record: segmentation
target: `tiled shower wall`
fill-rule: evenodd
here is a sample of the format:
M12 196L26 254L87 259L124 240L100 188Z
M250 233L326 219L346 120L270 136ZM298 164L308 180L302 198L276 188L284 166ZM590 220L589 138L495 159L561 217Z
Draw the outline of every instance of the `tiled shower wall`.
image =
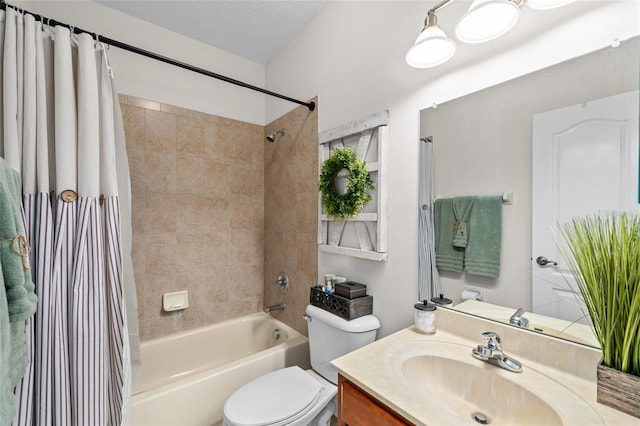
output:
M141 340L145 340L244 315L261 310L264 298L264 127L131 97L120 96L132 181L133 260L137 289ZM188 289L190 307L183 311L167 313L162 311L162 293Z
M312 112L302 105L271 123L265 127L265 135L282 128L286 129L286 135L278 137L274 143L265 143L264 149L265 175L265 287L264 300L265 306L277 304L284 301L286 308L284 312L273 312L273 315L307 336L307 325L303 318L305 308L309 301L309 287L316 284L318 273L317 238L318 190L318 109ZM288 292L283 295L273 283L281 270L286 272L291 280Z

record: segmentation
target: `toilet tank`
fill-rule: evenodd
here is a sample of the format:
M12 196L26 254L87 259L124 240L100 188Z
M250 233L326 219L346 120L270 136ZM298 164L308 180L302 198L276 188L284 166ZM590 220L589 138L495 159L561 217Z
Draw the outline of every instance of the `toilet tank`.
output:
M309 318L308 323L308 334L310 351L311 365L314 370L328 380L337 385L338 369L332 365L331 361L339 357L375 341L376 332L380 325L379 319L372 315L367 315L348 321L318 307L308 305L305 312Z

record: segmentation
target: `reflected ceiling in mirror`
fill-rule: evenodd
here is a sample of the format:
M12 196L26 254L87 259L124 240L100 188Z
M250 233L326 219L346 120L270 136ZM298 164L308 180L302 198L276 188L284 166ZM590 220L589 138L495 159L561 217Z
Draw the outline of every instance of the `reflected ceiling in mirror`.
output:
M472 289L480 291L485 302L507 308L514 314L518 308L524 308L524 317L531 320L533 313L541 310L532 303L532 276L540 273L540 265L535 264L535 255L544 255L552 260L553 253L532 253L532 218L541 208L532 203L532 182L533 116L566 107L586 105L592 101L638 90L640 70L640 36L621 43L618 47L609 47L518 78L421 111L420 138L433 137L435 193L438 198L472 195L495 195L513 191L513 204L502 206L502 246L500 275L497 279L445 271L440 271L441 291L456 304L460 303L463 290ZM546 325L550 334L584 343L584 339L558 327ZM565 291L568 303L575 303L575 296ZM576 317L568 322L589 323L585 319ZM638 159L632 158L636 168Z

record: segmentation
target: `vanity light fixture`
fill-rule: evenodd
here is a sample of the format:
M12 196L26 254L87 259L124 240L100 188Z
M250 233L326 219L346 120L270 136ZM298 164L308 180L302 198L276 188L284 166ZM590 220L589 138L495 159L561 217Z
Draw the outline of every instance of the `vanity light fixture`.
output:
M472 43L482 43L496 38L504 34L513 27L519 18L520 8L525 0L474 0L471 4L466 14L462 16L456 25L456 37L463 42Z
M456 37L461 41L468 43L480 43L494 39L504 34L516 24L521 8L526 1L532 8L541 10L556 8L570 3L576 0L474 0L467 11L458 22L455 29ZM424 27L413 45L408 51L405 57L407 63L411 66L417 68L428 68L437 66L447 61L454 55L456 48L455 42L446 36L443 30L437 24L436 12L455 0L443 0L428 11Z
M418 36L414 44L407 53L405 58L407 63L413 67L418 68L430 68L441 64L447 61L454 55L456 48L455 42L447 37L443 30L437 24L437 18L435 14L434 8L428 12L425 22L424 28Z

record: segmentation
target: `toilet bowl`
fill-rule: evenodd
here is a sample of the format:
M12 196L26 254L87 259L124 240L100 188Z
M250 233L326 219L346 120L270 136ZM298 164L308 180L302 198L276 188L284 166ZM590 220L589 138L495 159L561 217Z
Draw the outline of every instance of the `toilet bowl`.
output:
M376 332L381 324L372 314L348 321L314 306L309 305L306 309L309 328L309 340L312 370L303 370L296 366L274 371L257 378L238 389L225 403L223 426L329 426L332 415L337 415L337 369L330 364L332 360L374 341Z
M335 401L338 387L311 370L304 370L296 366L273 371L248 383L235 392L227 401L224 407L224 426L305 426L329 424L330 418L336 412Z

